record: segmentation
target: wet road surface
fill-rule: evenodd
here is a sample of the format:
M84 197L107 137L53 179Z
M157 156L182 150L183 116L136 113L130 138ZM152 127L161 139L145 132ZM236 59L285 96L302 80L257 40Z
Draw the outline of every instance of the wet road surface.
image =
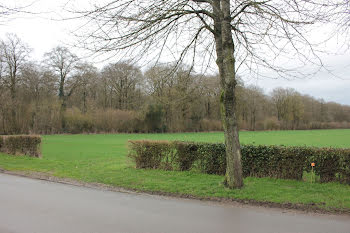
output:
M142 194L136 194L113 192L56 183L3 174L0 174L0 233L159 233L171 232L192 233L266 233L350 233L350 216L335 216L307 214L296 212L235 205L226 206L214 203L161 197Z

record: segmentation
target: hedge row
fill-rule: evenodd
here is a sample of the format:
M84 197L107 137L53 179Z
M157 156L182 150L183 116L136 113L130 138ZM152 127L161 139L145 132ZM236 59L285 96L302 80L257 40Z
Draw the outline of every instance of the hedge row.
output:
M13 155L28 155L32 157L40 157L41 155L41 137L39 136L23 135L13 135L9 136L0 136L0 152L1 152Z
M179 142L159 141L129 141L131 149L128 155L133 158L136 164L137 168L164 169L162 170L178 170L183 171L191 169L194 162L197 158L197 152L198 148L196 144L183 143Z
M241 149L242 155L243 176L269 177L300 180L303 176L304 171L309 172L311 169L311 162L316 163L315 171L320 177L321 182L327 182L338 181L350 184L350 149L302 147L268 146L264 145L242 145ZM129 156L134 159L137 168L142 168L172 170L178 170L182 171L196 169L203 173L223 175L226 169L226 162L225 145L222 143L204 143L182 142L176 141L172 142L166 141L149 141L129 141L130 149Z

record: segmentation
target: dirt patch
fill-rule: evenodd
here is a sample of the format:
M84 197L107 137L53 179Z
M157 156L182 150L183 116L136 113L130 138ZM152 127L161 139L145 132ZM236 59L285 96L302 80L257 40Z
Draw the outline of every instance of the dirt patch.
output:
M77 186L103 190L108 191L128 193L137 194L145 194L156 195L165 197L180 198L218 203L225 205L240 205L245 207L250 206L254 207L258 206L261 207L279 209L283 211L299 211L304 213L345 215L350 216L350 209L329 208L325 209L320 207L320 203L303 204L285 203L277 203L265 201L249 200L243 200L232 198L206 197L200 197L192 195L187 194L183 194L171 193L159 191L148 191L133 189L129 189L98 183L89 183L67 178L63 178L57 177L47 173L36 172L28 171L8 171L0 168L0 173L25 177L59 183Z

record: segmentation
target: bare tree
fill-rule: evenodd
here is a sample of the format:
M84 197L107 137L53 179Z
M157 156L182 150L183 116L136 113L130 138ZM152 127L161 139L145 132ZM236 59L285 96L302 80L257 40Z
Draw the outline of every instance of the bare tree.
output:
M78 89L76 92L81 96L82 104L82 111L85 115L86 114L88 110L88 103L87 103L89 95L93 96L96 91L96 83L98 76L97 72L97 68L92 65L92 64L85 62L86 63L82 63L77 66L77 80L78 78L80 84L79 85Z
M7 34L6 39L1 41L0 42L0 57L1 69L3 81L10 91L11 93L11 97L13 100L16 98L16 94L17 86L20 81L20 74L21 70L25 64L27 58L30 50L27 45L24 44L16 35L12 34Z
M209 118L213 117L218 120L217 113L221 112L219 110L218 112L219 104L220 86L219 77L217 76L202 76L199 81L198 86L200 93L200 94L204 100L205 111L205 115L208 119Z
M184 130L190 125L192 125L189 119L191 118L195 119L196 116L188 117L194 113L191 110L195 104L198 94L198 85L199 77L192 75L189 68L183 65L169 64L161 64L152 67L145 72L145 79L148 85L146 85L153 102L158 103L164 110L165 119L168 129L175 131Z
M21 81L21 70L24 66L30 50L16 35L12 34L7 34L6 39L1 41L0 42L0 75L3 86L10 92L11 100L11 114L12 124L11 128L13 133L18 133L18 130L16 118L17 113L16 111L18 86Z
M293 89L289 88L286 89L282 88L275 88L271 94L273 103L277 111L278 120L284 122L286 129L296 129L301 120L304 113L304 107L301 96L298 92Z
M109 84L110 88L116 97L117 99L116 108L123 110L130 110L135 103L135 97L137 97L137 92L138 86L141 81L142 75L140 69L126 62L120 62L118 63L110 64L105 67L102 72L102 76L107 79Z
M59 47L54 48L51 52L45 54L45 59L46 57L45 63L47 64L48 68L52 70L57 76L58 90L58 96L62 102L63 110L66 106L67 100L71 95L78 84L75 73L79 60L77 56L69 51L67 47Z
M248 86L245 90L245 101L244 101L250 117L250 122L249 120L250 125L249 129L255 131L256 129L256 124L259 113L263 107L264 105L265 97L264 93L262 89L256 86L250 85L252 86Z
M81 42L89 49L100 52L123 51L123 57L146 57L158 60L163 55L175 57L179 61L192 61L192 65L199 64L208 64L212 58L216 58L216 63L219 71L221 83L221 112L224 129L227 155L227 165L225 182L229 188L239 188L243 186L241 156L236 114L235 88L237 84L236 77L238 70L248 70L253 74L264 75L268 69L273 70L278 76L286 76L286 71L291 76L298 76L301 72L290 66L278 66L280 58L300 58L300 65L309 62L322 65L311 42L306 38L308 26L320 22L327 22L330 11L336 6L335 1L297 0L181 0L159 1L123 0L119 1L110 1L103 5L96 4L92 10L76 12L88 19L88 27L82 27L85 33Z
M72 95L75 89L79 86L80 82L79 76L75 72L79 61L78 57L74 54L70 52L68 48L59 46L55 48L50 52L45 54L45 58L46 58L45 62L48 67L57 77L58 91L59 100L61 101L61 110L62 128L65 129L65 122L63 114L65 111L67 106L67 102L68 98Z

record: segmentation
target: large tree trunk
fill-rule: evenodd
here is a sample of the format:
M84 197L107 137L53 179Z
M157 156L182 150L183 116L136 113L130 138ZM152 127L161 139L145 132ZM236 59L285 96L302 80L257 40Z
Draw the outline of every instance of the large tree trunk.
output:
M234 45L232 37L230 21L230 0L223 0L219 1L214 1L213 4L214 13L217 17L215 20L215 35L217 58L217 64L219 68L221 83L221 89L222 89L220 101L221 107L221 113L225 136L226 154L226 159L227 165L226 169L225 184L230 188L241 188L243 184L241 159L241 155L237 121L235 114L236 108L235 92L236 82L234 51Z
M226 162L227 164L226 169L225 184L230 188L241 188L243 185L242 171L240 146L238 130L237 121L235 113L236 108L235 103L234 94L234 84L228 84L223 88L220 103L221 101L221 112L224 130L225 135L226 155Z

